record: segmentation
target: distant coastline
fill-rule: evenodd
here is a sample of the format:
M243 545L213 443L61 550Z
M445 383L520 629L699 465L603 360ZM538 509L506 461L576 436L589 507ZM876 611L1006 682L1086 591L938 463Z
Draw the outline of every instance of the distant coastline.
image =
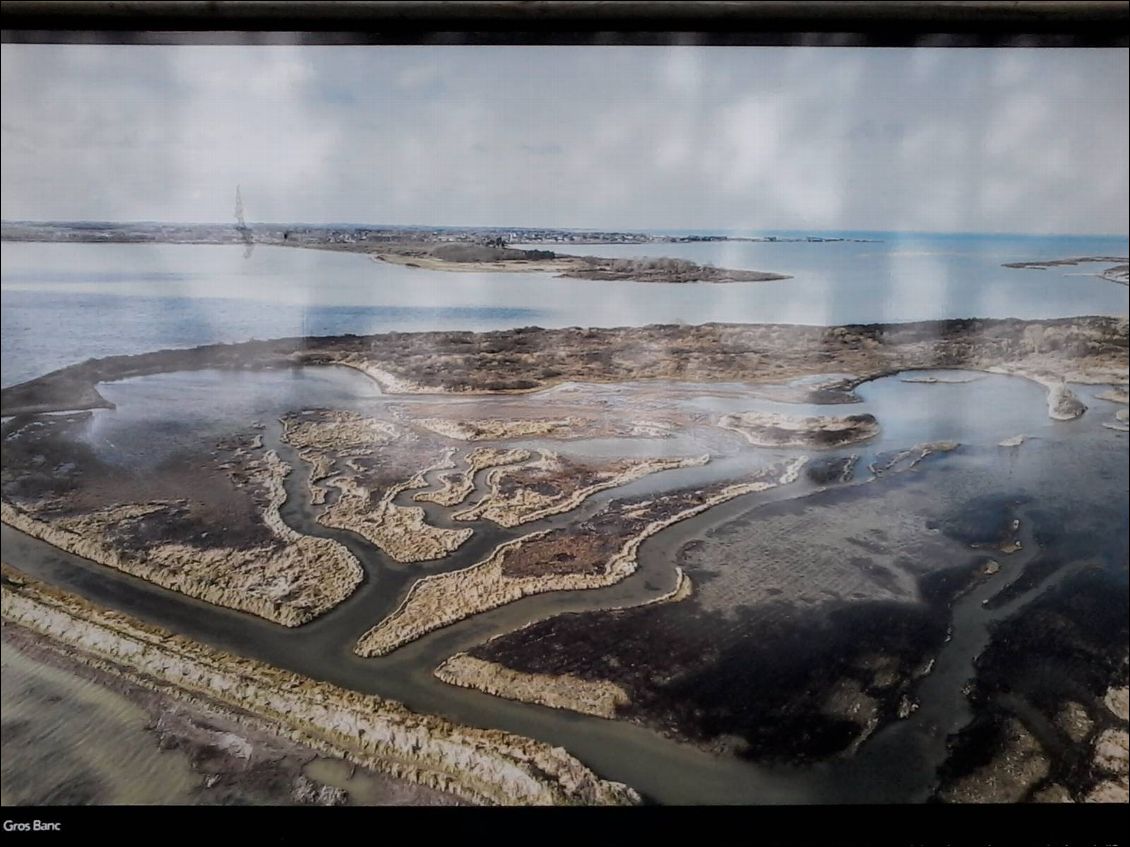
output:
M251 234L256 243L319 246L364 250L392 243L477 243L502 240L510 244L558 244L581 245L720 242L789 243L879 243L880 239L816 234L747 236L715 234L659 234L635 231L581 230L547 227L443 227L346 224L261 223L244 225L221 223L192 223L0 220L0 240L53 242L68 241L83 243L112 242L196 243L205 244L244 243L247 233Z
M1125 286L1130 286L1130 258L1110 256L1085 256L1048 260L1005 263L1003 267L1015 269L1043 270L1066 267L1074 267L1086 264L1112 264L1114 265L1096 274L1099 278Z
M356 225L258 224L195 224L7 221L0 223L0 240L17 242L108 243L141 243L241 245L249 250L258 245L289 246L368 253L381 260L410 267L459 272L543 272L582 280L678 283L691 282L756 282L786 280L788 275L763 271L719 268L675 258L617 259L557 253L549 250L516 249L510 244L589 245L714 242L724 241L816 243L854 241L865 242L871 239L817 236L780 237L776 236L668 235L613 231L579 231L550 228L515 228L375 227Z

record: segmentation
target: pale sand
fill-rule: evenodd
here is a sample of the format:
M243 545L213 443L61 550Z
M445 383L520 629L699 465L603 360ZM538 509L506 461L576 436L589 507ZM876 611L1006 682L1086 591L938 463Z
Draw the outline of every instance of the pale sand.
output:
M52 589L5 567L1 606L5 620L38 634L44 645L145 688L231 711L231 716L335 757L481 803L510 805L633 804L641 801L637 793L623 784L602 780L562 749L505 732L465 727L435 716L413 713L397 702L344 689L242 657L235 656L118 613L99 608L74 595Z

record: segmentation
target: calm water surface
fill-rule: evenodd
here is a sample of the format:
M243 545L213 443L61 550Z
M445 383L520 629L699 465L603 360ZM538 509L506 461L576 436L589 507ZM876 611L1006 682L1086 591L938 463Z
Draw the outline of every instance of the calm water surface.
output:
M257 247L248 259L239 246L1 243L0 299L3 340L0 379L6 386L90 357L274 337L446 329L488 330L525 326L633 326L653 323L758 322L832 324L970 317L1042 318L1071 315L1127 313L1127 288L1093 277L1099 265L1031 272L1001 268L1002 262L1094 254L1127 255L1126 239L880 235L877 243L770 243L722 242L674 244L567 246L561 252L614 256L679 256L723 266L779 271L795 278L778 282L717 285L680 285L562 280L543 274L468 274L426 271L374 262L364 255L277 247Z

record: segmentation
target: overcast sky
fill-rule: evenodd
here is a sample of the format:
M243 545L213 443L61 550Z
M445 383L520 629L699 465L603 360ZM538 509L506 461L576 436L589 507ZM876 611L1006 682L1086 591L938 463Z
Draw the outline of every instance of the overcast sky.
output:
M845 229L1124 234L1128 233L1128 50L1031 50L631 47L414 47L28 46L2 46L2 214L5 219L232 221L236 185L241 185L248 221L278 221L692 229Z

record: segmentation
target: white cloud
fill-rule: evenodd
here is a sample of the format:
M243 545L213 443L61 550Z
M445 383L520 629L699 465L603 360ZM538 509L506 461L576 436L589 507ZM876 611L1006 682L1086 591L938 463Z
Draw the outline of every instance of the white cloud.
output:
M1127 51L708 48L257 47L2 46L3 215L7 218L230 220L235 184L242 185L249 219L587 226L617 228L815 228L1127 232Z

